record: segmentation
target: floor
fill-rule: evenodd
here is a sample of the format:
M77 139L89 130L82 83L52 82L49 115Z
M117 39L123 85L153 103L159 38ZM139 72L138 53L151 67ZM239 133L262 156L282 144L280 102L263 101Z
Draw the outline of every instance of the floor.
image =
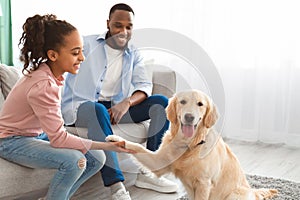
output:
M225 140L226 142L237 156L245 172L245 173L286 179L298 182L300 182L300 148L291 148L284 145L244 142L233 140ZM168 175L169 178L175 181L179 184L180 188L177 193L169 194L163 194L144 189L140 189L134 186L134 182L137 174L127 169L125 165L124 171L128 173L124 173L126 179L125 184L130 193L132 200L175 200L184 194L184 190L179 180L171 175ZM110 191L106 188L98 186L103 184L100 176L95 176L81 187L74 197L70 200L110 200ZM27 200L32 200L34 195L35 197L39 194L32 194L32 193L27 196L18 199ZM42 190L38 193L44 192Z

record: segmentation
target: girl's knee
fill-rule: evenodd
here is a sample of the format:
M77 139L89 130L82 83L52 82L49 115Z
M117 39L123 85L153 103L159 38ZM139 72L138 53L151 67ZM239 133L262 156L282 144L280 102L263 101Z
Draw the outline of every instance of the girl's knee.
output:
M78 161L78 165L79 169L85 169L86 168L86 164L87 160L84 158L80 158Z
M88 151L90 152L92 158L89 159L93 159L93 163L94 163L93 165L100 170L104 165L106 161L106 157L104 151L102 150L92 150Z
M85 155L81 152L77 150L72 150L74 151L70 151L68 158L65 161L62 166L64 168L70 170L77 170L79 169L81 171L85 169L87 161Z

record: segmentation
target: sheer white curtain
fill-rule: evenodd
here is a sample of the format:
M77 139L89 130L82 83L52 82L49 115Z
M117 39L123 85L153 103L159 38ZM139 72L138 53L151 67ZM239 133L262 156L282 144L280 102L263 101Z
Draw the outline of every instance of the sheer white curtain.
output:
M198 43L206 51L217 67L221 76L225 91L226 103L225 119L223 125L222 135L229 138L251 141L260 141L270 143L282 143L292 146L300 147L300 108L298 104L300 100L300 16L297 0L226 0L194 0L184 3L170 3L170 10L167 15L171 15L169 28L184 34ZM176 61L169 66L176 65ZM191 78L187 82L194 82Z
M187 1L173 0L155 0L149 1L129 0L125 2L132 6L136 14L134 29L151 28L161 28L171 30L184 35L194 41L205 50L214 63L220 74L224 87L226 97L225 102L226 107L222 135L228 137L242 140L261 141L271 143L284 143L288 145L300 147L300 108L298 104L300 100L300 16L298 0L191 0ZM95 34L105 30L108 11L111 6L119 1L113 0L90 0L82 4L75 4L70 0L41 1L35 0L22 1L12 0L13 27L15 46L21 34L21 27L26 18L35 13L54 13L76 25L85 34ZM165 65L175 69L184 78L179 80L178 87L184 87L188 84L192 87L203 87L192 77L196 74L191 70L187 70L185 65L189 65L188 60L179 61L177 57L161 51L158 55L154 55L147 58L158 64ZM17 58L19 53L15 47L15 58ZM71 4L73 9L64 9ZM173 41L175 45L180 43Z
M223 132L223 136L242 140L261 141L271 143L282 143L300 147L300 108L298 104L300 97L300 33L298 5L296 0L254 0L250 1L242 0L230 0L226 1L218 0L202 1L200 12L204 10L204 14L199 15L202 19L202 39L198 40L208 52L219 70L224 84L226 99L226 114ZM194 24L194 29L197 30L198 24Z

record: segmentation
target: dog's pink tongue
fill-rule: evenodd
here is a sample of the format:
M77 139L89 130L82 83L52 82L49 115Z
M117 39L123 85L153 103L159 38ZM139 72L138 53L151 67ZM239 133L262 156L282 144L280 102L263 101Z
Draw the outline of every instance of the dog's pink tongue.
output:
M184 136L188 137L192 137L194 132L194 127L191 125L183 125L182 127L182 131L184 135Z

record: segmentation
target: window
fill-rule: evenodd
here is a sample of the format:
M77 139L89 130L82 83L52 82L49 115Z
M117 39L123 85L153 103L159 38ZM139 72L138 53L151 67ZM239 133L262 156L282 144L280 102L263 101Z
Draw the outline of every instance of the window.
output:
M11 13L11 1L9 0L0 0L0 48L0 63L3 63L9 65L13 65L13 58L12 39L12 32Z

